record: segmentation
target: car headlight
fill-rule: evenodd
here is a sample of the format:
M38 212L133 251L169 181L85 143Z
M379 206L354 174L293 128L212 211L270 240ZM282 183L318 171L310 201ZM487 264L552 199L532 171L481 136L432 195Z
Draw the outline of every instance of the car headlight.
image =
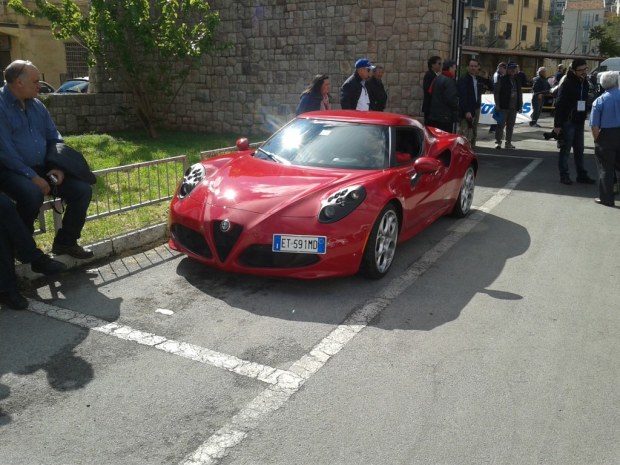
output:
M366 197L366 189L362 186L347 187L331 195L323 204L319 213L318 220L322 223L332 223L340 220L349 214L363 202Z
M180 187L178 191L178 197L183 198L190 194L193 189L204 179L205 175L205 171L204 166L200 163L196 163L191 166L187 169L185 173Z

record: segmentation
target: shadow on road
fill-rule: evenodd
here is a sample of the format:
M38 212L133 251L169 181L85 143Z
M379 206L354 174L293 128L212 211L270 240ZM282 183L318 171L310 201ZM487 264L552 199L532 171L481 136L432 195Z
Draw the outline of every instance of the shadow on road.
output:
M379 295L391 280L407 273L426 250L440 241L458 221L446 218L439 221L415 238L398 246L396 260L389 274L383 280L373 281L357 276L307 281L259 277L227 273L207 267L188 258L179 262L177 273L198 290L233 307L240 308L258 315L297 321L307 321L335 325L339 324L352 312L369 300ZM386 329L430 330L457 318L472 296L479 292L485 292L496 298L517 299L521 297L506 290L487 289L501 273L508 259L524 253L530 245L530 236L524 227L499 217L487 214L484 219L405 291L409 299L410 317L400 323L383 321L381 315L370 324ZM430 315L416 304L428 301L441 310ZM427 289L429 285L435 289L429 294ZM432 275L432 282L428 283L427 275ZM448 307L442 302L451 302Z
M46 399L38 398L36 391L45 392L40 386L44 381L42 376L44 372L47 384L55 390L60 392L76 390L85 387L95 376L91 363L80 356L76 349L88 335L89 330L26 311L4 311L0 312L0 381L0 427L11 422L11 415L28 408L27 402L46 402ZM100 293L87 272L79 272L62 276L57 281L43 281L51 297L43 300L54 305L60 297L69 301L76 292L88 294L89 307L96 308L107 321L115 321L119 316L121 299L110 299ZM22 379L25 375L31 377L27 382Z

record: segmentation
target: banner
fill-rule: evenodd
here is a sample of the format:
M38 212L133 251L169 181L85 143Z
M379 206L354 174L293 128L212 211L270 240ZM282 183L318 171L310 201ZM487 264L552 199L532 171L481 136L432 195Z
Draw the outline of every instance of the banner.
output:
M489 125L496 124L498 123L491 117L495 106L493 94L482 94L479 124L485 124ZM531 103L532 97L532 93L523 93L523 102L522 113L517 114L516 124L527 122L531 122L530 116L532 112L532 107Z

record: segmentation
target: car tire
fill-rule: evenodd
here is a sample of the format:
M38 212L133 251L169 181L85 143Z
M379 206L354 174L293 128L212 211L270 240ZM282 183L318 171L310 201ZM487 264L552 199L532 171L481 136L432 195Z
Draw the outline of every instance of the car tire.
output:
M360 273L365 276L372 279L379 279L385 276L388 272L392 264L395 254L399 230L399 219L395 208L392 204L388 204L381 212L378 216L373 227L365 248L360 269Z
M452 211L452 215L459 218L467 216L470 212L473 199L475 184L475 175L473 166L469 166L465 173L458 197Z

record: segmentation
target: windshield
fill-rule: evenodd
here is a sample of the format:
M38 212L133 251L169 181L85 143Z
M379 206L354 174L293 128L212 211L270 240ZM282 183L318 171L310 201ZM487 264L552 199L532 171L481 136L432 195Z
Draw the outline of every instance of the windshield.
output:
M359 169L381 169L387 166L389 141L389 128L385 126L334 121L300 119L296 119L269 139L256 153L255 157L292 165L332 168Z

